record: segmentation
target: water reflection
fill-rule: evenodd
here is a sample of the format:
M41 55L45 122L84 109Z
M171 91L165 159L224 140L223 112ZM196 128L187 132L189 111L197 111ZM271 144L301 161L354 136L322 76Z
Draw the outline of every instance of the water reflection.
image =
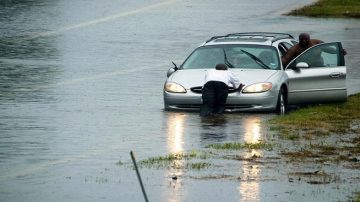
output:
M258 143L261 139L261 128L260 121L261 121L259 117L248 117L248 118L244 120L244 142L253 144ZM247 153L247 156L245 157L249 158L255 155L259 156L260 154L261 156L261 151L255 150L251 150L251 152Z
M186 114L176 113L169 113L167 121L167 147L168 153L174 154L179 153L184 153L184 129L187 116ZM171 191L167 197L167 201L175 202L178 201L182 201L181 194L182 183L182 178L183 172L184 162L180 160L174 162L175 167L174 165L170 170L165 173L166 182Z
M260 188L258 179L261 171L258 165L253 165L252 161L246 161L241 168L240 172L242 180L238 188L240 195L240 201L255 201L259 199ZM262 135L261 132L260 117L249 117L244 120L244 142L249 143L259 143ZM248 159L261 156L262 152L261 151L252 149L250 152L246 152L245 157Z
M187 114L175 113L169 113L169 115L167 121L167 128L168 138L167 143L169 153L174 153L183 152L184 148L183 147L184 143L183 139L184 131L184 127Z
M226 130L227 122L227 118L224 114L224 116L214 117L202 117L201 120L202 129L201 136L201 140L210 143L219 142L225 139L226 137Z

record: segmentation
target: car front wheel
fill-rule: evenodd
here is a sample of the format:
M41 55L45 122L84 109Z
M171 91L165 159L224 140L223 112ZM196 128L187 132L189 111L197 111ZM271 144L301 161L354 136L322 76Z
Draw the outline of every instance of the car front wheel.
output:
M287 104L285 90L282 88L281 88L279 93L278 98L276 109L276 113L280 115L284 115L287 111Z

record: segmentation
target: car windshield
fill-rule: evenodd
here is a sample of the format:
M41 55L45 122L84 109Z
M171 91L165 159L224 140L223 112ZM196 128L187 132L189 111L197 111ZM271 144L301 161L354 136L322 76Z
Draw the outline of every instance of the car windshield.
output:
M197 48L185 61L182 66L183 69L207 69L214 68L217 64L222 63L227 64L230 68L253 69L269 69L276 70L280 69L280 62L277 52L276 48L271 46L253 45L214 45L212 46L206 46Z

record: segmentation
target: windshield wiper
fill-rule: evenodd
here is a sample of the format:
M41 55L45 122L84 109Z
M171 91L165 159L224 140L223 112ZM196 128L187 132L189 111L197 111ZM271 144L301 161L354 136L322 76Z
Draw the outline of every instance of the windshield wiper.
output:
M254 55L244 50L240 49L240 51L244 53L254 60L256 62L261 65L264 69L272 69L267 65L260 59Z
M233 64L232 64L228 61L226 53L224 48L223 50L224 54L224 56L225 64L229 66L231 68L235 68Z

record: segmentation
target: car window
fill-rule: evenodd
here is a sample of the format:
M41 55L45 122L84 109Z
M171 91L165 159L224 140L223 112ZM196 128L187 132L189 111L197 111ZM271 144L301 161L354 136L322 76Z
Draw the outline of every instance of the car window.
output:
M182 66L182 68L187 69L205 69L214 68L217 64L222 63L224 63L224 54L222 48L217 47L214 47L210 48L199 48L194 51Z
M287 50L291 48L293 45L289 43L285 42L281 43L285 46Z
M291 41L293 44L294 45L298 44L298 41L293 40Z
M321 44L313 47L308 50L296 58L289 66L289 67L293 67L300 62L304 62L308 64L309 68L326 67L334 67L341 66L342 62L340 52L339 50L340 48L338 43L328 43L324 44Z
M218 45L216 46L211 46L201 47L195 50L185 61L182 66L183 69L207 69L214 68L217 64L222 63L227 64L231 68L254 69L280 69L280 61L277 50L273 46L251 45Z
M286 53L293 45L289 43L285 42L280 42L278 47L280 51L282 56L286 54Z

